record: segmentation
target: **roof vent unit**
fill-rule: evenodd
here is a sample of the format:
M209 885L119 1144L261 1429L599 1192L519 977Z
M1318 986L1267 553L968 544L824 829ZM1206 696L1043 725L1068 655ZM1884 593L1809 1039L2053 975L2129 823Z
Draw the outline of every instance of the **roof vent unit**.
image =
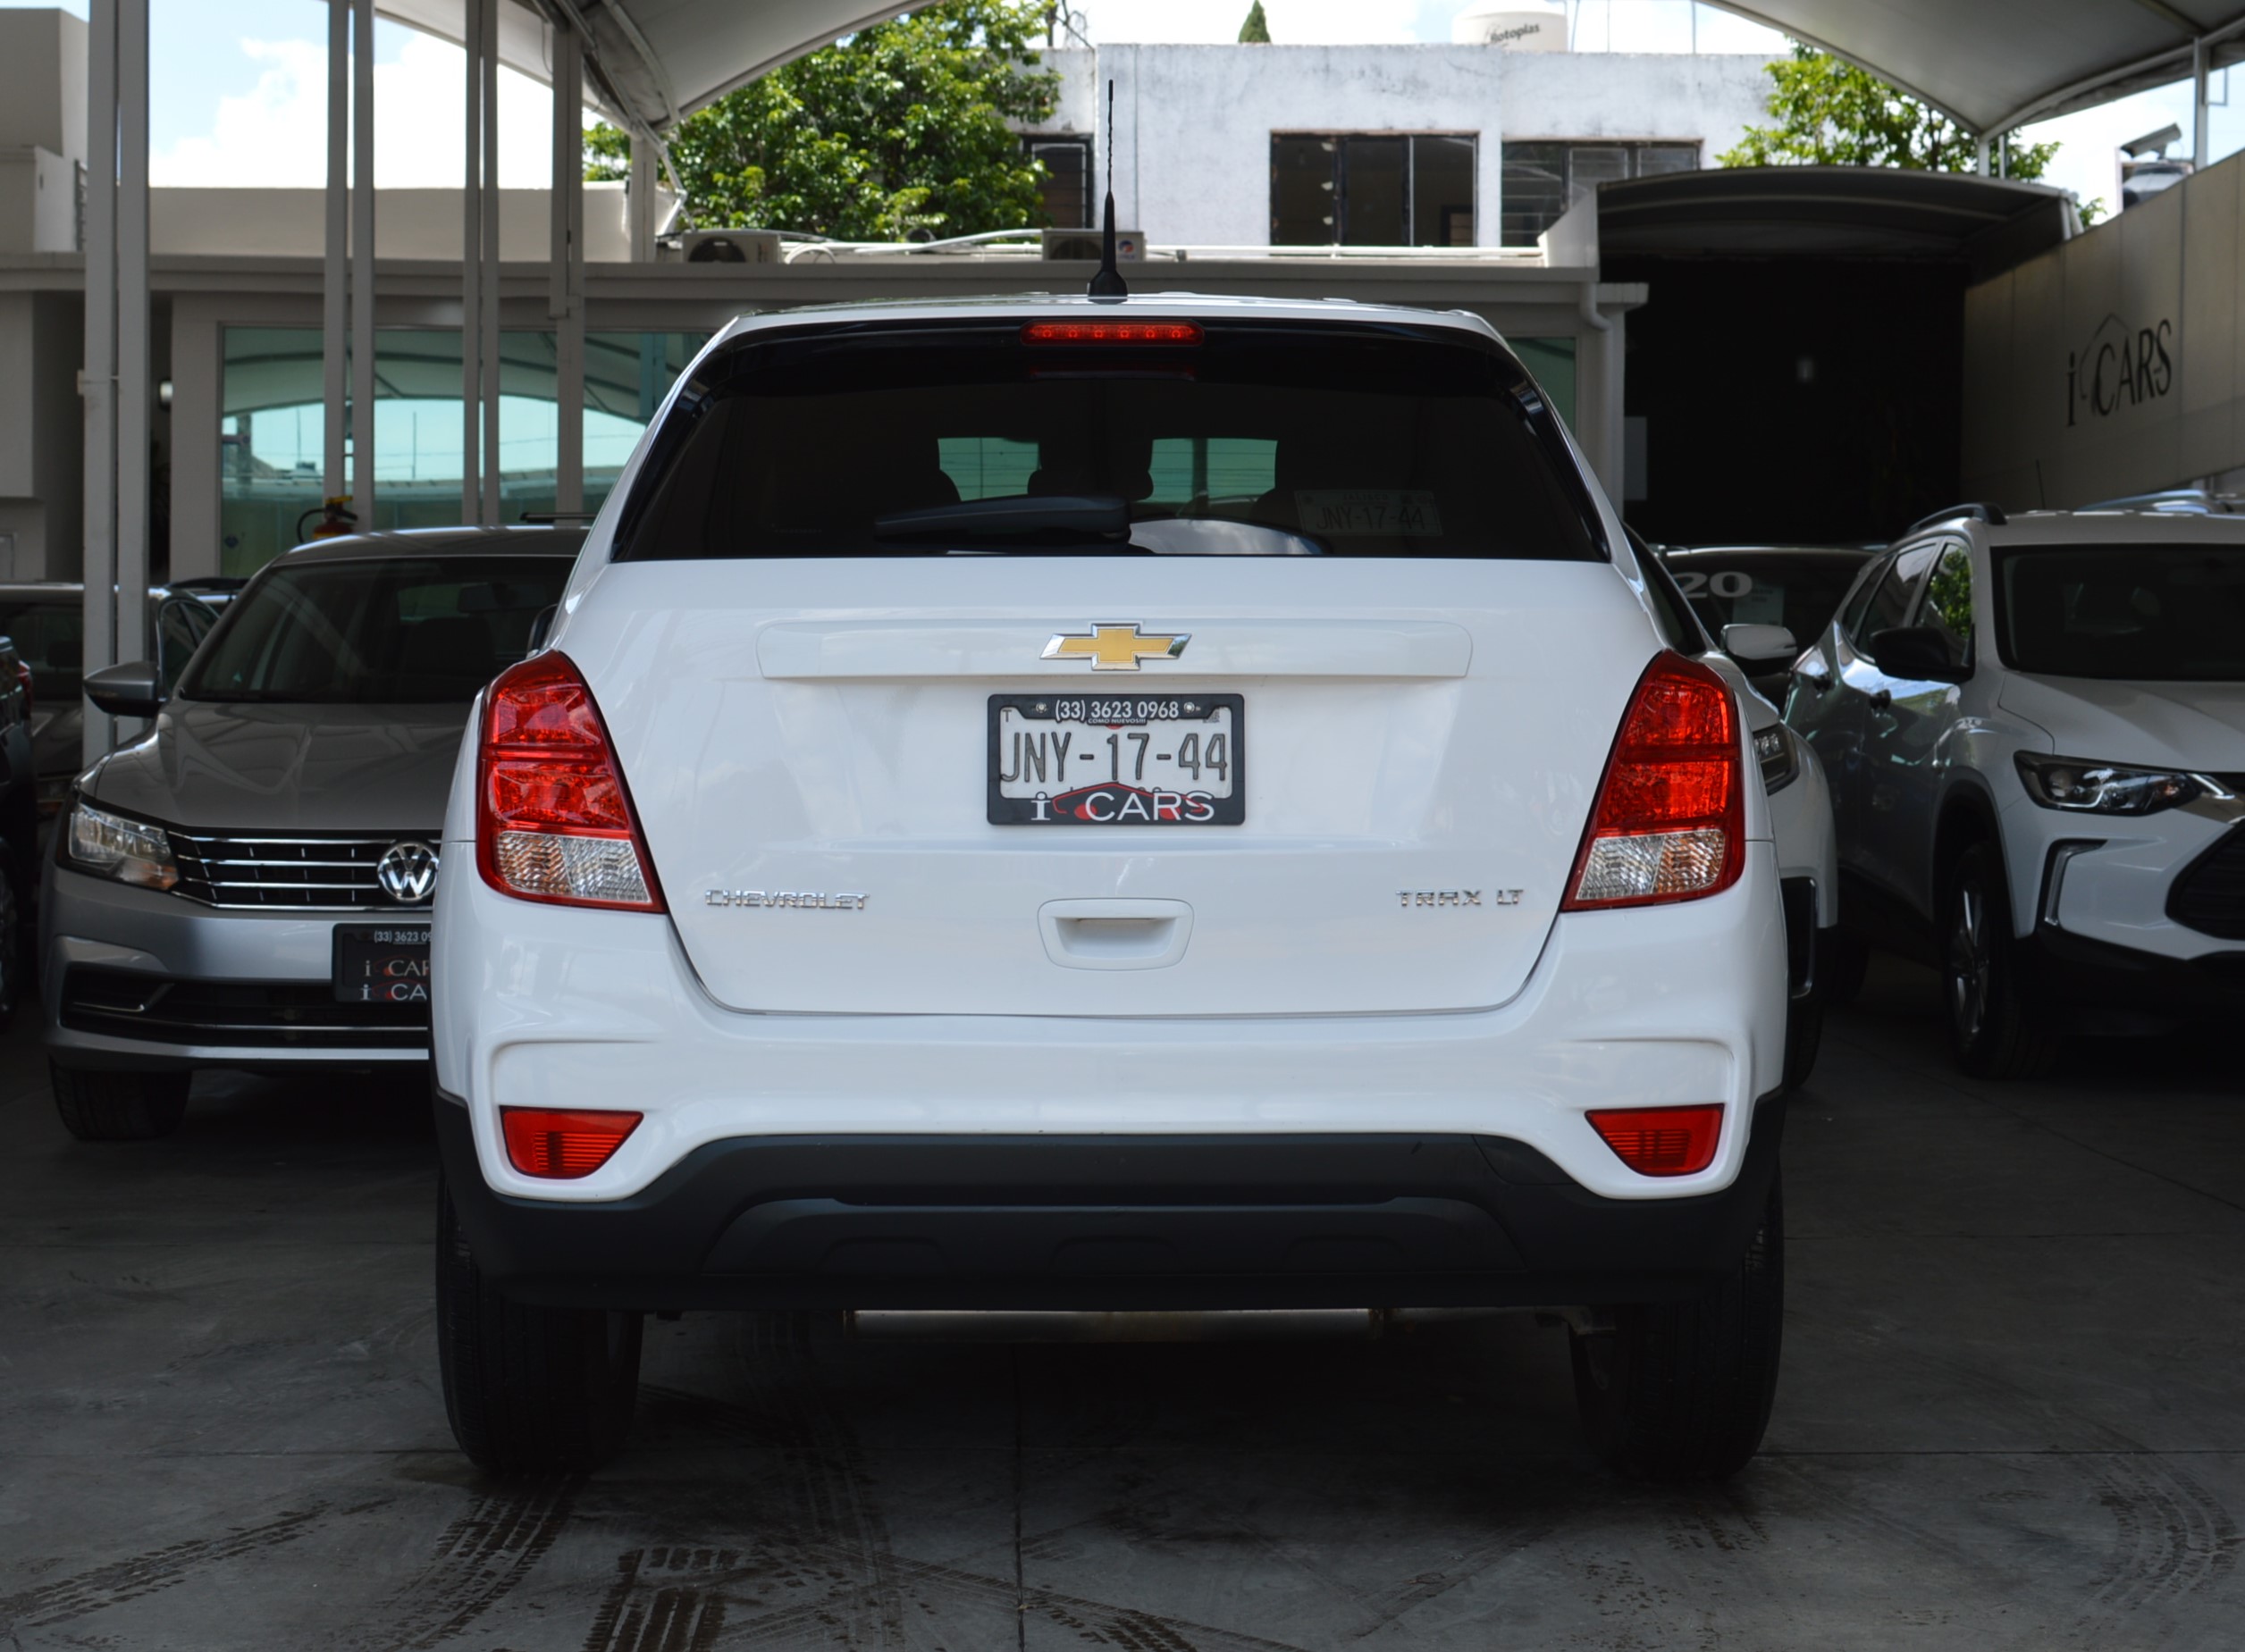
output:
M1077 260L1097 263L1102 257L1102 231L1087 227L1083 229L1047 229L1042 235L1042 257L1047 260ZM1116 256L1118 262L1143 261L1146 256L1146 237L1139 231L1117 230L1116 234Z
M679 247L673 258L685 263L717 264L778 264L782 262L780 232L768 230L728 229L721 230L689 230L676 236Z
M1452 43L1486 45L1512 52L1565 52L1570 47L1567 9L1560 4L1539 4L1537 0L1483 0L1469 5L1452 21Z

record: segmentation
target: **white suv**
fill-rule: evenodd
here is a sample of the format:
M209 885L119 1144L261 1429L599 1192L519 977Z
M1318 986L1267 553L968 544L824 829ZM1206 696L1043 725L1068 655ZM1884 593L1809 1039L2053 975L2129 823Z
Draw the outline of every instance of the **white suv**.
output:
M2185 1016L2245 1004L2245 519L2133 511L2022 514L1974 506L1922 522L1864 573L1821 640L1797 663L1787 715L1823 758L1838 816L1846 927L1858 942L1882 944L1939 965L1956 1058L1980 1077L2024 1076L2047 1064L2060 1032L2157 1031Z
M642 1312L707 1309L1215 1310L1333 1306L1555 1309L1570 1326L1585 1420L1609 1460L1646 1475L1723 1475L1756 1449L1775 1383L1782 1290L1778 1146L1788 973L1769 809L1736 698L1717 673L1664 647L1621 525L1520 363L1478 318L1398 309L1168 296L803 310L735 323L684 376L592 532L544 650L488 689L456 778L444 841L468 875L441 884L434 921L434 1053L444 1174L437 1287L447 1405L462 1447L497 1472L589 1464L618 1445L632 1405Z

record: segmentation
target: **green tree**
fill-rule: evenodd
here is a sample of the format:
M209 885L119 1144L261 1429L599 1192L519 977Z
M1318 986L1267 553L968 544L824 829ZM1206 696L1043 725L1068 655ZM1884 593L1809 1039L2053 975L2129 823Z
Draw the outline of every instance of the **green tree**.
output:
M1045 26L1047 7L1035 0L946 0L860 30L754 80L679 122L668 138L669 155L692 222L700 227L779 228L853 240L901 240L920 231L941 238L1044 224L1040 165L1027 156L1012 122L1032 127L1049 120L1056 105L1058 76L1038 69L1033 34ZM631 139L621 130L603 124L587 132L587 178L613 179L628 174Z
M1250 10L1241 26L1238 37L1238 42L1245 44L1270 44L1271 40L1262 0L1253 0Z
M1791 59L1769 65L1774 86L1766 105L1774 125L1747 128L1739 145L1716 157L1722 166L1800 164L1882 166L1946 172L1970 172L1976 166L1976 134L1861 68L1796 43ZM2014 180L2041 178L2060 147L2056 143L2012 144L2006 172Z

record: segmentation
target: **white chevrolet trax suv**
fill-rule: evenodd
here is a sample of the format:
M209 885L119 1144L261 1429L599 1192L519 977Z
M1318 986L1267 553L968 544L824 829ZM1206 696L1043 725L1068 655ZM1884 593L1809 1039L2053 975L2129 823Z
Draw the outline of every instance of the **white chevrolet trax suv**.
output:
M499 1472L589 1465L619 1446L633 1405L643 1312L730 1309L1160 1310L1350 1307L1546 1309L1569 1326L1586 1429L1607 1461L1646 1476L1725 1475L1757 1448L1775 1385L1781 1303L1779 1141L1788 964L1767 801L1734 690L1663 643L1620 524L1520 362L1478 318L1356 306L1168 297L851 307L744 319L711 343L674 391L589 537L543 651L500 675L482 699L452 791L435 914L433 1037L443 1167L436 1277L444 1390L459 1444Z

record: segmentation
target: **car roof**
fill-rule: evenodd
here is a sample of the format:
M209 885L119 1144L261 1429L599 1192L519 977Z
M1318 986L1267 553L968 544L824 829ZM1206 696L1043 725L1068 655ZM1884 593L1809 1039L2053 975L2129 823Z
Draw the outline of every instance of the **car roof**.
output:
M984 320L1012 315L1028 319L1074 314L1107 320L1235 316L1305 322L1436 325L1492 340L1500 337L1486 319L1468 312L1365 303L1348 298L1291 299L1167 291L1133 294L1122 300L1095 300L1080 294L1029 293L929 299L885 299L808 306L738 316L712 340L712 347L761 330L814 327L822 323L857 324L882 321Z
M1740 545L1673 547L1665 553L1669 561L1700 558L1719 559L1749 557L1772 557L1808 560L1831 560L1855 565L1879 553L1884 547L1859 546L1745 544Z
M576 557L589 530L585 524L565 525L523 524L492 528L458 526L370 532L312 541L286 551L270 566L375 558L458 555L539 555Z
M1997 524L1967 517L1928 525L1923 532L1959 534L1992 549L2010 549L2031 545L2063 546L2108 543L2152 544L2193 543L2245 544L2245 517L2148 509L2037 510L2013 514Z

